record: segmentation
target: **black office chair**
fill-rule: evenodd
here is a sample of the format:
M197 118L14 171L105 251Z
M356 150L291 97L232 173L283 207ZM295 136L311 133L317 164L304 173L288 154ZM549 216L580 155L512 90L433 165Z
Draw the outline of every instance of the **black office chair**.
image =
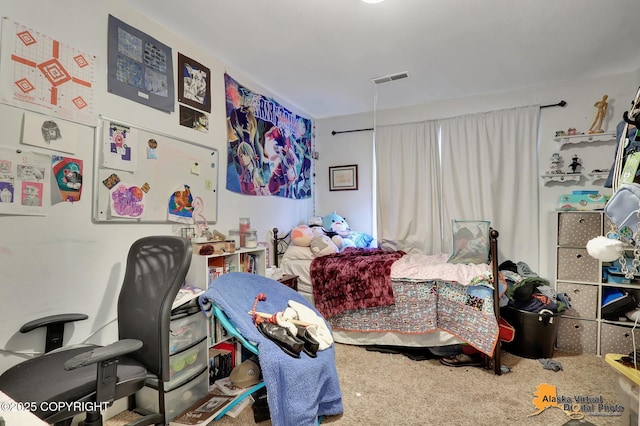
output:
M92 345L54 350L16 365L0 375L0 389L16 401L28 403L28 409L50 424L70 425L74 415L99 405L106 405L120 398L129 397L130 405L136 391L143 387L147 378L154 377L158 379L159 413L151 413L136 422L137 425L164 424L164 410L163 383L170 379L169 346L171 306L184 280L190 265L192 252L191 244L188 239L172 236L152 236L142 238L132 244L128 254L125 274L117 305L119 341L104 347ZM102 418L100 410L87 410L84 425L102 425ZM60 402L79 402L62 411Z

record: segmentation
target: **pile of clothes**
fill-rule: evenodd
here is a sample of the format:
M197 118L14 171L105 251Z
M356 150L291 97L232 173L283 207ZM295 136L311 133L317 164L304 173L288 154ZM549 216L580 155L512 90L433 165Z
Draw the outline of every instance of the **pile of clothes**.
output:
M500 300L500 307L508 306L517 309L529 312L538 313L543 310L549 310L555 314L571 308L570 297L565 293L557 293L550 285L549 281L540 277L528 267L527 263L521 262L514 263L511 259L499 264L499 270L507 284L507 288Z

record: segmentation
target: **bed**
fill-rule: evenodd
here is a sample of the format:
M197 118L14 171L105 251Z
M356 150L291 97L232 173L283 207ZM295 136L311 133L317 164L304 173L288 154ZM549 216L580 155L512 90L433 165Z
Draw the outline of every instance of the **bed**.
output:
M492 277L498 277L498 231L490 228L488 242L490 259L494 261L481 265L448 264L446 254L422 255L385 251L377 248L367 249L350 248L341 253L315 257L307 247L298 247L289 243L288 234L280 235L278 229L273 228L274 266L284 273L298 276L298 291L318 309L331 325L336 342L345 344L413 347L434 347L463 343L471 345L485 355L485 368L493 368L495 374L500 374L499 312L500 286L493 286Z

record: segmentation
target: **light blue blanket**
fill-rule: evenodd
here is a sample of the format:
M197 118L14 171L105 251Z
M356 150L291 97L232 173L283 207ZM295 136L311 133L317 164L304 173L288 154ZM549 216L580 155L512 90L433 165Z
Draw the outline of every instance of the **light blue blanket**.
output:
M257 310L271 314L285 310L290 299L307 306L319 315L318 311L299 293L272 279L252 274L236 272L225 274L216 278L207 290L199 297L201 305L212 302L222 309L241 335L258 346L260 365L268 394L268 400L272 424L276 426L309 426L318 424L318 417L326 415L335 415L343 412L342 397L335 362L334 347L318 352L316 358L311 358L303 352L298 360L286 354L274 343L262 335L257 329L248 313L253 307L255 297L260 293L265 293L267 299L258 303Z

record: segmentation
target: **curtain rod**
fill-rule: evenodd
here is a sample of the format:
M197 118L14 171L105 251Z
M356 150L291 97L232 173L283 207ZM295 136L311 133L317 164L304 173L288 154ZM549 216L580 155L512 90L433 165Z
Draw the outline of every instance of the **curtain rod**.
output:
M334 135L338 134L355 132L368 131L372 131L375 129L371 128L361 128L363 129L358 129L342 131L332 131L331 134ZM555 104L551 104L545 105L540 106L541 109L546 108L559 106L560 107L564 107L567 105L567 101L562 100L561 101Z
M341 131L332 131L331 134L334 135L344 133L356 132L365 131L370 131L375 130L372 128L362 128L364 129L360 129Z
M561 100L561 101L555 104L544 105L540 106L541 110L543 108L554 107L558 106L561 107L565 107L567 104L567 102L563 100Z

